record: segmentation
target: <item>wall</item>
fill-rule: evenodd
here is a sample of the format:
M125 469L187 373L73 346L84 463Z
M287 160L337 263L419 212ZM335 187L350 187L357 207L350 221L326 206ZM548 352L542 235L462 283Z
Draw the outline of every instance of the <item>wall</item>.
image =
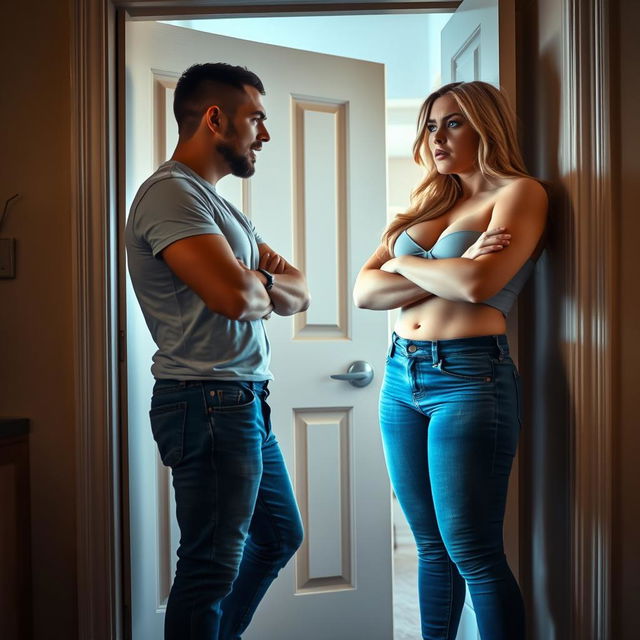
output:
M406 157L390 157L387 164L388 170L388 194L389 214L390 216L396 213L406 210L410 202L410 194L422 178L424 172L422 168L415 164L412 158Z
M569 304L564 295L567 286L564 279L570 257L566 253L564 240L571 231L571 219L574 213L561 195L563 178L560 172L560 109L562 102L562 3L555 0L522 0L518 10L524 14L518 39L518 81L519 111L526 164L532 173L551 182L551 207L546 250L539 261L534 278L521 297L519 311L519 357L525 392L524 412L525 418L520 451L522 504L528 505L521 523L521 580L528 613L529 637L535 640L565 640L570 637L570 482L570 401L562 355L571 337L563 330Z
M22 195L13 205L1 233L17 239L17 279L0 281L0 415L30 417L31 501L34 637L71 640L76 637L75 452L72 357L73 339L72 315L70 137L70 66L69 48L70 24L68 2L38 3L35 11L32 3L4 2L0 31L0 58L6 62L6 76L0 99L2 170L0 174L0 204L16 192Z
M618 32L620 70L617 80L619 111L614 113L616 128L612 147L619 150L618 183L620 212L619 243L620 296L619 303L619 367L620 395L617 442L617 476L614 480L614 506L615 510L614 531L613 638L624 640L636 637L638 632L638 610L640 606L640 554L637 547L640 536L640 475L639 471L640 451L640 410L638 406L638 364L640 360L640 306L638 302L638 284L640 280L640 263L638 259L638 240L640 233L640 82L638 26L640 22L640 4L635 0L619 0L617 15L614 14L614 33Z
M561 155L560 107L566 82L562 75L562 5L554 0L521 0L518 5L526 26L519 37L519 96L526 160L533 173L552 182L552 207L547 250L523 301L520 348L525 350L523 369L527 389L526 424L522 444L526 464L523 471L525 499L531 505L523 523L523 559L525 594L530 614L530 638L542 640L570 638L571 593L570 490L571 441L568 427L572 411L563 361L564 353L573 336L565 321L572 302L563 297L570 257L566 252L579 211L575 211L561 189L564 177L559 170ZM640 9L637 0L619 0L608 3L612 11L613 103L612 117L613 129L614 192L618 194L619 288L620 293L617 332L618 393L613 488L613 562L611 599L612 639L626 640L637 636L637 611L640 604L640 514L638 461L640 457L640 420L637 402L637 364L640 359L640 311L636 294L640 277L637 242L640 232L638 205L640 198L640 123L638 112L640 101L640 42L637 37Z

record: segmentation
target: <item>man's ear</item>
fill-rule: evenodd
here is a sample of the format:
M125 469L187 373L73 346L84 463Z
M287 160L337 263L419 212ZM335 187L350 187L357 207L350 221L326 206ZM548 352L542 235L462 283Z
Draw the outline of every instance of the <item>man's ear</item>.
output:
M219 106L213 105L207 109L204 115L206 125L211 131L217 134L222 133L225 116Z

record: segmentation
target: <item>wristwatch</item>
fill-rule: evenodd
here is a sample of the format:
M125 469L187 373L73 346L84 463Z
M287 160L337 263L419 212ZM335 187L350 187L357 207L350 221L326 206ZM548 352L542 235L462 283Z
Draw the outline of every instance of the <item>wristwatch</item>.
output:
M274 275L272 274L266 270L258 267L257 271L258 271L264 275L266 279L265 288L268 292L273 286L274 282Z

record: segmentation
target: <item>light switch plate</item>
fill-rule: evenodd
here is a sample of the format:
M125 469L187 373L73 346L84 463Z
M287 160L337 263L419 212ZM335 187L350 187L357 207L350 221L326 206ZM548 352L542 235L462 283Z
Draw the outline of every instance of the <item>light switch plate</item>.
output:
M0 278L15 278L15 238L0 238Z

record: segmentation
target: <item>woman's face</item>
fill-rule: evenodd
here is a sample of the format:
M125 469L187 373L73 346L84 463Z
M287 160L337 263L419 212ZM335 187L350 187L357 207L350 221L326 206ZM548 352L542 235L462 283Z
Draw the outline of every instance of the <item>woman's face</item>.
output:
M461 112L457 102L451 93L436 99L433 104L427 121L428 137L428 144L438 172L442 174L461 174L468 173L477 169L477 155L479 140L479 136L466 119Z

